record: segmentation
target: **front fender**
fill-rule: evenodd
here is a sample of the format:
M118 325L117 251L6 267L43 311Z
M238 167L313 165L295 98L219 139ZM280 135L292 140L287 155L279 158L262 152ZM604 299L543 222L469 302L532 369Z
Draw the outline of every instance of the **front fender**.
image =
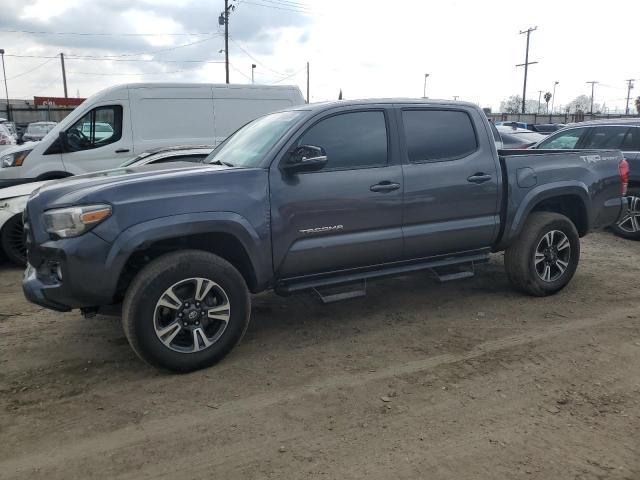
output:
M127 261L133 252L157 241L197 234L216 233L226 233L231 235L240 242L249 256L256 278L258 288L262 289L270 282L272 274L270 237L262 238L245 218L233 212L199 212L194 213L175 215L158 218L134 225L123 231L114 241L106 260L105 267L106 271L121 272L125 266Z

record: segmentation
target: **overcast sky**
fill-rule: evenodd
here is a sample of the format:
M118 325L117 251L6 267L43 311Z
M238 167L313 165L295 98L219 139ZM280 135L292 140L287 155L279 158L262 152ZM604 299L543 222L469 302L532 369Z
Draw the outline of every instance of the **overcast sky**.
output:
M422 97L424 74L428 72L427 95L432 98L458 98L498 109L500 101L508 96L522 93L523 69L514 66L524 62L526 36L518 31L537 26L531 36L530 61L540 62L530 67L527 98L537 100L538 90L549 91L557 79L556 106L564 104L581 94L591 94L586 81L596 80L595 101L612 109L625 107L626 79L640 77L638 22L640 15L640 0L610 0L606 2L579 0L496 1L460 0L383 2L372 0L236 0L237 7L230 17L231 83L250 83L251 64L256 62L255 83L297 84L305 93L305 63L311 62L311 101L335 99L342 88L345 98ZM217 19L224 6L223 0L112 0L101 2L80 2L76 0L2 0L0 20L0 48L4 48L9 97L63 96L60 59L39 58L65 52L69 95L86 97L110 85L131 82L171 81L224 83L224 66L223 59L224 38ZM107 35L52 35L8 31L99 33ZM640 95L640 80L632 94ZM79 59L72 56L90 56L94 59Z

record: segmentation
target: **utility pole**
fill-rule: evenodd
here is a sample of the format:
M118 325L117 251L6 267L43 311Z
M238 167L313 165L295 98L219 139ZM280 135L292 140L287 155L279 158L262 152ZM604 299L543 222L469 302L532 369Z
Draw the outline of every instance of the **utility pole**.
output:
M455 102L456 101L457 101L459 97L460 96L454 95L453 97Z
M427 78L428 78L430 74L426 73L425 72L424 81L423 94L423 98L426 98L426 84Z
M636 79L629 79L627 80L626 80L628 84L628 93L626 101L626 105L625 114L629 116L629 105L630 97L631 93L630 93L634 86L633 81Z
M254 83L254 71L256 67L256 64L252 64L251 67L252 67L251 72L251 79L253 85Z
M593 115L594 94L594 85L600 83L597 81L588 81L587 84L591 84L591 99L590 114Z
M64 59L64 54L60 53L61 66L62 70L62 75L64 90L64 98L68 98L67 88L66 73Z
M530 33L533 31L537 30L537 25L536 27L530 28L524 31L520 31L520 34L527 34L526 48L525 63L516 65L515 67L524 66L524 81L523 85L522 106L522 113L525 114L526 95L526 91L528 70L528 66L539 62L528 62L529 55Z
M2 63L4 82L5 85L6 101L7 120L11 121L11 114L9 102L8 87L7 85L6 74L4 59L4 55L5 51L4 49L0 49L0 55L2 59Z
M310 73L309 62L307 62L306 65L306 71L307 75L306 82L306 94L307 105L310 101L309 88L309 77Z
M537 114L541 113L540 112L540 110L541 98L542 90L539 90L539 97L538 101Z
M224 50L225 54L225 63L226 83L229 84L229 44L228 46L229 35L228 31L229 15L230 11L235 10L235 5L229 4L229 0L225 0L225 7L224 12L221 13L218 20L219 25L224 25L225 29L224 31L225 39L225 46Z

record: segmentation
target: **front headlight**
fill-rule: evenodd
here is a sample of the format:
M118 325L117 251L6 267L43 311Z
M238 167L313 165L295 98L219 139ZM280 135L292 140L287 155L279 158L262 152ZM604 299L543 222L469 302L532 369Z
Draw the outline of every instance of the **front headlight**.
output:
M33 149L24 150L4 155L0 157L0 165L4 168L22 166L25 159L32 150Z
M51 210L44 212L45 227L47 232L62 238L73 237L81 235L106 219L111 215L112 210L110 205L101 204L97 205L92 205L64 208Z

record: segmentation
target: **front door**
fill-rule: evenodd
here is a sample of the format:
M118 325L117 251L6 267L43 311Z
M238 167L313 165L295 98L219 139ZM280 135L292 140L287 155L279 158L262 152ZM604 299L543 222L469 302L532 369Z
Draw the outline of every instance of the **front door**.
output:
M287 174L279 168L281 162L286 161L286 154L272 165L270 176L274 268L279 279L380 264L402 258L401 210L403 185L401 166L398 161L397 142L393 134L391 111L382 106L378 109L330 113L310 121L302 132L293 142L292 146L310 145L321 147L326 151L327 163L321 171Z
M496 238L499 224L499 172L492 147L493 136L483 127L477 131L474 125L483 126L483 120L477 112L463 109L425 108L403 108L400 115L404 166L405 190L404 203L404 226L405 258L410 259L424 258L444 254L469 251L490 247Z
M66 146L65 151L62 155L62 160L67 171L73 174L78 174L114 168L133 156L132 135L128 112L128 102L122 102L98 106L89 111L66 130Z

